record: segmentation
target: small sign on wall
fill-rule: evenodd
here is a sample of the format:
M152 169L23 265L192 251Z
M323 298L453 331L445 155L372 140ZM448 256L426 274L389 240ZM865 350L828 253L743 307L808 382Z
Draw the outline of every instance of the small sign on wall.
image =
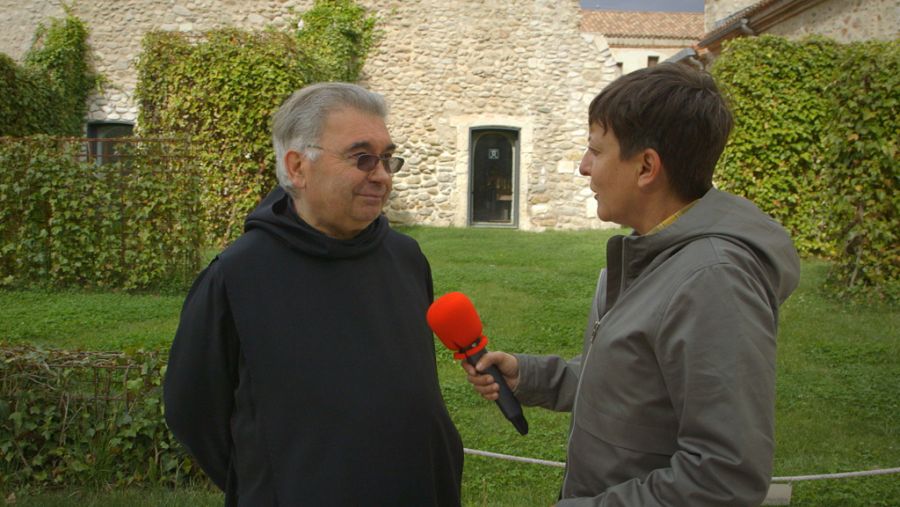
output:
M491 160L499 160L500 156L500 152L499 148L489 148L488 151L488 159Z

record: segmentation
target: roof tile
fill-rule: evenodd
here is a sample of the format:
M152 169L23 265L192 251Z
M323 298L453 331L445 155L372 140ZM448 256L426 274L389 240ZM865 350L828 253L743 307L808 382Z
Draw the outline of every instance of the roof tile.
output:
M609 37L662 38L691 39L696 40L704 35L704 13L641 12L612 11L594 10L582 10L581 31L599 33Z

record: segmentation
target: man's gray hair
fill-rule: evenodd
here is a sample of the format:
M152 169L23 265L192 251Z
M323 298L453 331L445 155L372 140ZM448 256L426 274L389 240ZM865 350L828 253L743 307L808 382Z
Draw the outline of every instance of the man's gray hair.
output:
M276 161L276 176L281 187L290 194L294 195L292 182L288 176L284 163L285 154L291 150L299 152L314 161L319 151L311 150L307 146L318 144L326 118L330 113L343 109L352 109L371 114L386 119L388 109L384 97L355 84L336 82L312 84L294 92L281 106L272 118L272 138Z

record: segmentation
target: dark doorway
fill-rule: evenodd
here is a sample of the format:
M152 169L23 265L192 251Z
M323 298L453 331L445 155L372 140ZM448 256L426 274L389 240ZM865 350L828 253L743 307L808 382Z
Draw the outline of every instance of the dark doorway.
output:
M470 225L481 225L516 226L517 222L518 146L518 130L499 128L485 128L471 130L470 203Z

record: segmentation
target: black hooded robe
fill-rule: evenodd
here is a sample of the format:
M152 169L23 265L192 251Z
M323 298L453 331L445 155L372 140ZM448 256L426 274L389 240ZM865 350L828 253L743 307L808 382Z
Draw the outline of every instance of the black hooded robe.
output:
M437 377L433 336L424 317L433 297L430 266L414 240L391 229L383 215L353 239L344 241L327 237L300 220L287 193L277 188L247 217L244 234L216 258L197 278L186 299L171 351L163 387L168 426L214 482L226 492L226 505L324 505L459 506L463 457L460 438L444 405Z

